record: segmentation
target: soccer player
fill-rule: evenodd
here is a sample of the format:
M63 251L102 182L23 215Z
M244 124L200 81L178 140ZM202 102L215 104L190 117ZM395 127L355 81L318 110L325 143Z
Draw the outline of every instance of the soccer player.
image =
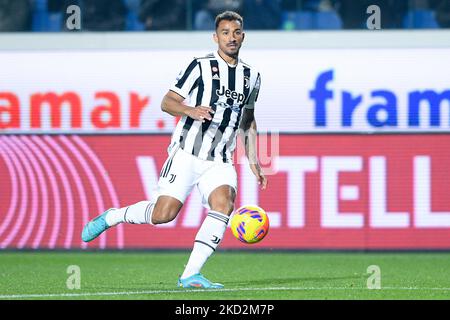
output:
M262 189L266 188L267 180L259 164L256 153L256 123L254 115L254 108L260 88L260 73L237 57L244 39L243 18L233 11L225 11L217 16L215 22L216 28L213 37L218 46L218 51L202 57L193 59L186 69L181 71L173 85L164 97L161 104L162 110L174 116L182 116L173 133L168 150L168 157L161 171L158 184L156 201L144 201L122 208L111 208L88 223L83 229L82 238L85 242L91 241L109 228L121 223L144 224L155 225L170 222L177 216L192 188L196 185L201 194L203 204L209 211L196 236L193 249L184 271L178 281L178 286L186 288L223 288L222 284L211 282L200 273L202 267L221 242L234 207L237 185L237 176L233 163L233 154L238 133L243 140L250 167ZM185 100L190 101L190 105L184 105Z

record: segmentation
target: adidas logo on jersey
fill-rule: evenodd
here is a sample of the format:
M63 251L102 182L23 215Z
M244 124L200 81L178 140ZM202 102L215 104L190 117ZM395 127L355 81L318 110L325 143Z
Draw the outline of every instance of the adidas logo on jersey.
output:
M213 80L220 80L220 78L218 74L214 74L212 77Z
M225 87L223 85L220 91L217 88L216 93L218 96L225 96L226 98L230 98L237 102L237 103L241 103L244 101L245 97L245 95L244 94L229 90L230 89L225 89Z

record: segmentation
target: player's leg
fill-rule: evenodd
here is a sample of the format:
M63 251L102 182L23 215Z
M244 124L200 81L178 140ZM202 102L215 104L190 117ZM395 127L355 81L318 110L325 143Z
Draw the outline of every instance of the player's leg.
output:
M201 226L196 236L193 249L188 262L183 273L180 278L179 285L185 287L222 288L221 284L212 283L200 274L201 269L208 259L216 249L222 240L228 224L229 217L233 211L236 192L237 176L233 166L224 164L208 170L202 178L198 185L204 199L205 205L209 210L208 214Z
M194 185L195 177L192 172L190 165L190 159L185 157L183 152L175 150L169 157L163 167L158 184L158 188L156 200L145 201L141 201L132 205L121 208L111 208L88 223L84 228L82 234L83 241L88 242L93 240L106 230L121 223L140 224L149 224L153 225L165 223L172 221L178 214L187 196L191 191Z
M118 209L112 209L112 211L107 214L105 219L109 226L114 226L120 223L139 224L149 224L154 225L166 223L172 221L178 214L183 204L180 200L168 195L160 195L156 202L152 201L142 201L132 205Z
M141 201L135 204L121 208L112 208L106 211L89 222L84 228L82 234L83 241L88 242L92 241L105 231L121 223L138 224L146 224L155 225L169 222L175 218L182 207L183 203L177 199L170 196L159 196L156 202L154 201Z

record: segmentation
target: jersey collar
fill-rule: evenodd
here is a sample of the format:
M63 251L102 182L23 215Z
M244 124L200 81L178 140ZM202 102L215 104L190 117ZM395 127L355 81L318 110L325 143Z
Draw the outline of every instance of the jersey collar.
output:
M237 63L234 65L230 64L222 58L218 52L219 51L215 51L214 54L217 59L220 59L226 64L230 67L232 68L236 68L239 64L240 63L240 59L238 56L237 60Z

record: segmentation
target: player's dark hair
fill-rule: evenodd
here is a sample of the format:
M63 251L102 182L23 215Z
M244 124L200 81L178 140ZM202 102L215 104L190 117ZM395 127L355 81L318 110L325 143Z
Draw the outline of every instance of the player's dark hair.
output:
M217 30L219 23L224 20L231 21L236 21L240 22L241 26L242 29L243 27L243 17L237 13L233 11L226 11L217 15L215 19L215 29Z

